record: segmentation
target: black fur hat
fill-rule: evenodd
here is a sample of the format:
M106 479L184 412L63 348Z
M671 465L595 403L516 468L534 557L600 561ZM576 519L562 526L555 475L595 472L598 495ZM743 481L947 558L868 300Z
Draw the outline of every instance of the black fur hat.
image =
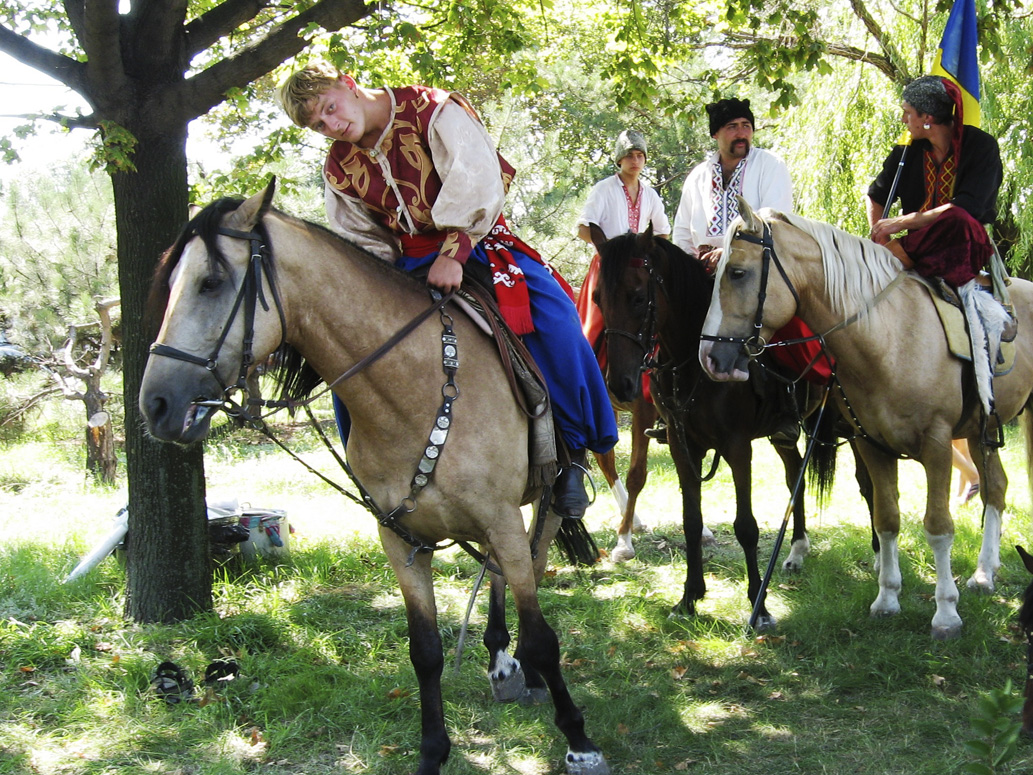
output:
M750 99L741 100L730 98L721 100L706 105L706 110L708 114L710 134L712 138L724 125L737 118L746 118L750 121L751 125L755 123L753 114L750 108Z

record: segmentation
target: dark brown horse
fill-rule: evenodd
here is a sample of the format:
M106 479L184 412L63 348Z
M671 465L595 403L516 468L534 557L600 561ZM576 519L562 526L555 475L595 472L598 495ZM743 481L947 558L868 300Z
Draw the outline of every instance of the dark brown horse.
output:
M652 373L652 392L659 410L667 422L671 455L677 469L682 493L682 517L687 546L687 574L684 593L674 611L691 615L706 589L702 566L703 516L701 506L704 457L713 449L732 469L736 495L735 534L746 555L749 603L754 604L761 585L757 554L759 532L752 506L752 440L775 432L778 420L776 399L763 400L753 385L724 386L709 381L698 363L698 342L713 286L702 265L665 239L655 239L649 231L638 235L628 234L606 241L601 232L595 233L601 260L601 281L595 297L606 321L607 383L617 400L632 401L641 391L641 373L658 344L660 349ZM786 567L799 568L808 548L802 498L796 498L792 547ZM802 466L802 458L796 448L775 446L785 466L787 487L793 488ZM758 629L774 627L774 617L761 605L756 622Z
M520 505L535 494L528 487L528 420L513 400L496 347L457 307L432 300L425 285L321 228L270 209L273 185L246 201L220 200L192 219L160 267L155 286L167 299L163 323L141 384L140 406L150 432L159 439L186 444L206 437L213 407L224 402L224 386L243 380L249 362L259 363L284 344L295 369L289 382L297 398L324 380L333 381L389 340L410 321L424 320L382 357L333 387L348 407L353 422L346 457L379 516L381 542L399 582L406 606L411 656L421 691L422 734L417 775L437 775L450 752L440 682L443 662L431 571L432 552L447 540L480 543L501 570L513 594L520 626L515 658L505 653L510 640L494 594L484 641L491 653L490 677L499 694L516 699L523 672L542 676L552 696L557 724L569 743L565 762L571 775L605 775L610 771L600 750L584 732L584 719L561 677L558 639L543 617L537 597L537 578L544 567L544 544L554 536L558 518L550 514L536 562Z

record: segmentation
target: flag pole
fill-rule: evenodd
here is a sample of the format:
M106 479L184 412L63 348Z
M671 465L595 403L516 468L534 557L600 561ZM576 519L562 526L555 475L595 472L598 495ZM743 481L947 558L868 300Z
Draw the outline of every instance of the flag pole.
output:
M903 151L890 189L887 198L881 218L885 219L893 203L904 166L910 144L903 146Z

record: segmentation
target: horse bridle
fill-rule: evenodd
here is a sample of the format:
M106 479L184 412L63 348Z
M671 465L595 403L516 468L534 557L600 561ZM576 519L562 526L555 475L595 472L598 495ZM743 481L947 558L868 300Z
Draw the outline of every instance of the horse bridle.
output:
M636 268L645 268L647 272L647 310L638 331L634 333L621 329L605 327L602 334L606 337L613 335L623 337L633 341L643 352L643 356L640 371L646 371L654 366L653 357L658 340L656 329L657 323L657 287L666 299L667 293L662 276L658 274L648 256L634 258L629 261L629 265Z
M167 357L201 366L211 373L222 389L222 395L217 399L197 398L192 403L197 406L226 410L230 414L240 414L244 412L244 408L232 400L232 393L239 390L247 397L246 380L251 367L254 363L254 325L258 303L266 312L270 308L262 287L263 273L268 282L279 320L281 330L280 347L284 343L286 335L286 318L273 273L268 268L269 252L263 236L254 230L246 232L219 226L217 234L248 241L251 254L246 271L225 324L209 356L202 357L162 343L154 342L149 349L151 354ZM218 373L220 351L242 306L244 311L244 331L242 343L241 363L236 382L230 385L224 383Z
M763 316L771 265L774 264L797 304L799 306L800 298L775 250L770 226L764 221L761 237L737 229L730 240L739 240L758 245L762 247L761 275L758 296L758 303L753 325L754 333L748 337L720 337L712 335L701 334L701 340L741 344L746 355L752 360L758 358L770 344L760 334L763 327ZM793 340L792 344L811 340L812 338Z

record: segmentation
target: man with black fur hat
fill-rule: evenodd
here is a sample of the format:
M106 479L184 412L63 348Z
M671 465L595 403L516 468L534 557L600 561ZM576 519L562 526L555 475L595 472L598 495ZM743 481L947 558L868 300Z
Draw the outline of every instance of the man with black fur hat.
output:
M784 212L793 212L792 183L788 168L776 155L763 149L753 147L754 119L749 100L728 98L707 105L710 133L717 143L717 150L690 172L684 185L671 240L682 249L696 256L712 271L720 254L712 251L721 247L728 224L739 214L736 195L742 195L753 209L768 207Z
M741 195L754 210L767 207L784 212L793 212L792 183L788 168L774 153L752 146L755 120L748 101L729 98L706 105L711 136L717 141L717 150L690 172L684 184L671 239L679 247L697 257L712 274L719 259L726 229L739 214L737 195ZM753 377L752 381L758 393L772 402L776 416L772 442L781 446L795 447L799 434L799 414L793 393L771 379Z

